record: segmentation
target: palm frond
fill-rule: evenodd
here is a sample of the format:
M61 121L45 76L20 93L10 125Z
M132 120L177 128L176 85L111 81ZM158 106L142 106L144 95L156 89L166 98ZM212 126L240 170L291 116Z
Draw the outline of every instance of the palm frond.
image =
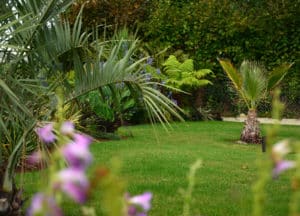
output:
M265 96L266 84L266 80L263 67L256 62L244 61L243 61L240 67L240 72L242 76L243 83L242 88L242 92L243 90L244 94L249 101L251 106L251 108L256 108L257 104L258 104L259 100Z
M267 87L268 91L269 91L275 88L282 80L287 73L290 68L291 68L293 64L288 63L284 63L282 64L271 71L269 75L268 83Z
M142 97L145 106L153 120L155 119L162 122L167 120L165 114L169 113L180 119L182 119L177 111L180 110L173 102L158 91L153 89L150 85L154 82L149 82L145 74L141 74L141 63L147 59L143 58L135 61L131 60L137 47L138 40L132 42L126 53L121 58L119 54L122 49L123 40L120 40L111 50L110 54L107 58L103 59L102 53L105 48L100 49L97 62L84 64L84 73L79 73L77 79L77 83L74 88L67 97L66 103L91 91L102 88L106 86L110 86L110 88L115 88L112 84L123 83L132 91L137 92Z
M242 87L242 78L238 71L236 69L229 60L225 59L218 59L218 60L222 67L225 72L232 82L235 88L239 91L241 91Z

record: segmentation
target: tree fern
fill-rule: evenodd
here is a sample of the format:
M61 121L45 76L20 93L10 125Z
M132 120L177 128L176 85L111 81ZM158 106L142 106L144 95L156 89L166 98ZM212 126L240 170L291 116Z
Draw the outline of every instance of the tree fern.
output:
M204 77L210 74L212 74L212 71L208 69L195 70L194 67L193 61L192 59L188 59L181 63L179 62L175 56L171 55L165 62L163 65L164 67L163 73L164 72L167 78L166 80L166 84L182 90L189 91L196 89L200 87L208 84L212 84L210 80L204 79Z

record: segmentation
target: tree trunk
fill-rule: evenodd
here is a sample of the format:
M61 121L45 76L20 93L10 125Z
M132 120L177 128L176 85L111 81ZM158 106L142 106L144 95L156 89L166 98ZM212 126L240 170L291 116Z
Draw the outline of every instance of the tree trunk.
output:
M257 114L255 109L250 109L248 112L247 118L245 122L243 130L241 135L240 140L247 143L251 143L260 144L262 140L260 133L259 122L257 119Z

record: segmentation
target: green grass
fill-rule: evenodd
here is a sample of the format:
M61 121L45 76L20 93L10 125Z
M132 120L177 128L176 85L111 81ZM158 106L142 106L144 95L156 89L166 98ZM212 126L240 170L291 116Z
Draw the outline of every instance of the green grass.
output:
M245 145L236 143L242 128L242 123L220 122L187 122L173 125L173 130L167 133L158 125L154 129L149 125L144 125L124 128L120 130L130 132L134 135L124 140L102 142L93 144L91 148L94 156L94 165L108 165L111 158L117 157L122 163L122 176L127 182L129 193L138 194L148 190L154 193L153 206L149 215L156 216L179 216L182 212L183 199L179 190L187 187L187 175L190 165L198 159L202 159L204 165L196 173L196 183L193 193L193 198L191 206L192 215L222 216L245 215L251 215L252 201L252 186L257 177L257 168L256 159L262 155L260 145ZM292 172L288 172L278 179L269 183L267 188L268 192L266 211L266 215L283 216L288 214L288 203L291 191L288 177ZM38 189L37 184L41 175L39 172L25 174L24 181L26 185L25 194L32 194ZM294 126L283 126L277 139L290 137L300 139L300 127ZM66 204L67 216L79 215L79 209L76 205ZM96 209L100 207L99 200L95 199L93 203ZM264 131L267 126L262 126Z

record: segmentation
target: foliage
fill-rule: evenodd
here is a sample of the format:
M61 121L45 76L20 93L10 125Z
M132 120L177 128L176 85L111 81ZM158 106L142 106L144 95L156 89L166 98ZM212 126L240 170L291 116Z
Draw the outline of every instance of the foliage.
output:
M110 35L113 35L117 30L127 26L133 26L138 24L138 22L142 22L149 14L149 8L152 3L151 1L141 0L112 0L108 1L104 0L94 0L90 1L86 0L75 0L72 5L64 15L72 24L75 22L77 15L83 5L84 9L83 10L83 25L87 28L91 29L97 26L103 27L98 30L101 32L105 32Z
M131 59L137 48L137 40L132 41L124 55L119 56L122 49L122 41L118 41L110 46L100 41L89 32L84 32L82 26L81 14L80 12L72 26L67 20L62 20L60 15L71 3L71 1L51 0L21 1L8 1L1 5L1 11L8 11L0 20L2 24L0 28L1 38L1 61L0 86L1 90L0 123L1 138L0 153L0 196L10 196L11 207L18 192L14 188L14 175L16 167L22 164L20 160L28 151L32 151L37 146L36 137L31 133L39 120L51 120L53 112L56 108L57 101L54 96L54 89L59 85L66 99L65 104L71 103L76 104L78 98L92 91L109 86L113 87L118 83L124 83L132 94L141 95L143 107L147 109L152 121L158 120L162 121L167 120L164 116L167 112L179 118L178 107L159 92L152 88L145 77L139 73L141 63L144 59ZM74 83L70 84L67 80L72 70L74 73ZM10 215L14 212L5 212Z
M213 86L206 86L203 101L214 105L214 112L237 112L234 107L238 103L235 96L225 83L229 82L224 75L220 66L217 61L217 57L232 59L234 64L239 64L245 59L256 60L262 63L269 70L284 62L295 62L282 86L283 91L282 95L287 105L287 112L296 114L300 96L297 87L300 81L299 68L299 30L300 20L297 12L300 8L300 4L298 0L284 1L279 0L243 1L214 0L204 1L191 0L187 1L174 1L164 0L156 1L136 0L131 2L127 1L113 0L115 1L78 1L73 6L68 17L71 23L75 22L77 12L80 10L80 6L85 3L83 22L85 26L91 27L93 23L101 24L105 22L113 25L105 32L115 32L116 26L121 27L126 23L131 27L134 22L140 23L138 35L146 42L152 56L163 49L170 48L166 53L166 57L178 50L182 50L195 60L195 68L210 68L217 77ZM270 111L270 105L267 109L264 113ZM154 52L157 47L161 50ZM223 106L226 110L218 109ZM266 104L271 104L269 100Z
M202 78L212 73L212 71L208 69L195 70L194 67L193 60L191 59L187 59L182 63L179 62L175 56L171 55L170 55L168 59L165 61L163 65L164 69L163 71L167 78L166 80L166 84L182 90L185 91L189 92L202 86L204 86L208 84L213 84L208 80Z
M175 50L182 50L195 60L197 68L208 68L214 71L217 78L214 83L214 86L207 86L205 100L209 97L214 101L216 108L221 107L227 107L231 110L230 104L236 105L235 96L231 94L231 91L223 84L227 82L217 61L217 57L232 59L233 63L239 64L245 59L255 60L261 62L269 70L285 62L295 62L283 84L283 96L290 110L294 110L295 115L299 104L299 93L294 90L296 87L295 83L300 83L299 66L299 39L300 31L298 27L300 24L300 19L298 13L300 6L300 2L296 0L286 1L277 0L249 1L236 1L220 0L198 1L194 0L188 1L175 1L163 0L155 2L155 6L150 9L151 13L149 17L143 24L141 30L141 35L149 42L150 46L167 47L172 47L168 50L171 54Z
M145 72L148 73L149 79L155 80L160 82L161 84L157 87L169 97L181 106L185 111L189 119L195 113L197 108L193 105L195 100L195 94L197 98L197 91L202 87L213 83L209 80L205 78L210 77L215 77L211 70L205 69L195 70L193 60L189 59L183 58L182 62L180 62L175 55L170 55L161 65L162 69L152 66L153 62L153 58L150 58L149 63L145 65Z
M102 88L98 92L97 90L89 92L86 96L82 97L82 103L88 105L81 111L85 114L81 124L88 128L92 125L97 125L95 132L99 134L99 131L112 133L116 131L118 127L124 124L124 121L129 120L134 113L135 107L137 106L135 100L132 96L130 91L124 87L120 88L121 84L116 89L107 87ZM86 117L93 118L94 114L98 118L91 122L88 122Z
M4 153L5 149L10 149L6 154L0 154L1 179L0 180L1 186L0 191L11 192L13 188L14 171L18 163L21 156L21 151L28 146L30 150L35 146L34 139L31 132L35 125L38 118L42 118L48 115L47 104L51 97L49 91L53 89L50 84L47 88L39 77L44 71L42 67L43 62L39 54L38 37L53 17L55 17L69 5L71 1L66 1L62 2L53 0L54 1L38 1L35 5L30 5L29 2L17 1L11 1L1 4L1 10L6 11L5 15L1 17L1 54L1 72L0 76L1 90L1 106L0 111L1 115L0 126L1 135L0 139L1 147L1 153Z

